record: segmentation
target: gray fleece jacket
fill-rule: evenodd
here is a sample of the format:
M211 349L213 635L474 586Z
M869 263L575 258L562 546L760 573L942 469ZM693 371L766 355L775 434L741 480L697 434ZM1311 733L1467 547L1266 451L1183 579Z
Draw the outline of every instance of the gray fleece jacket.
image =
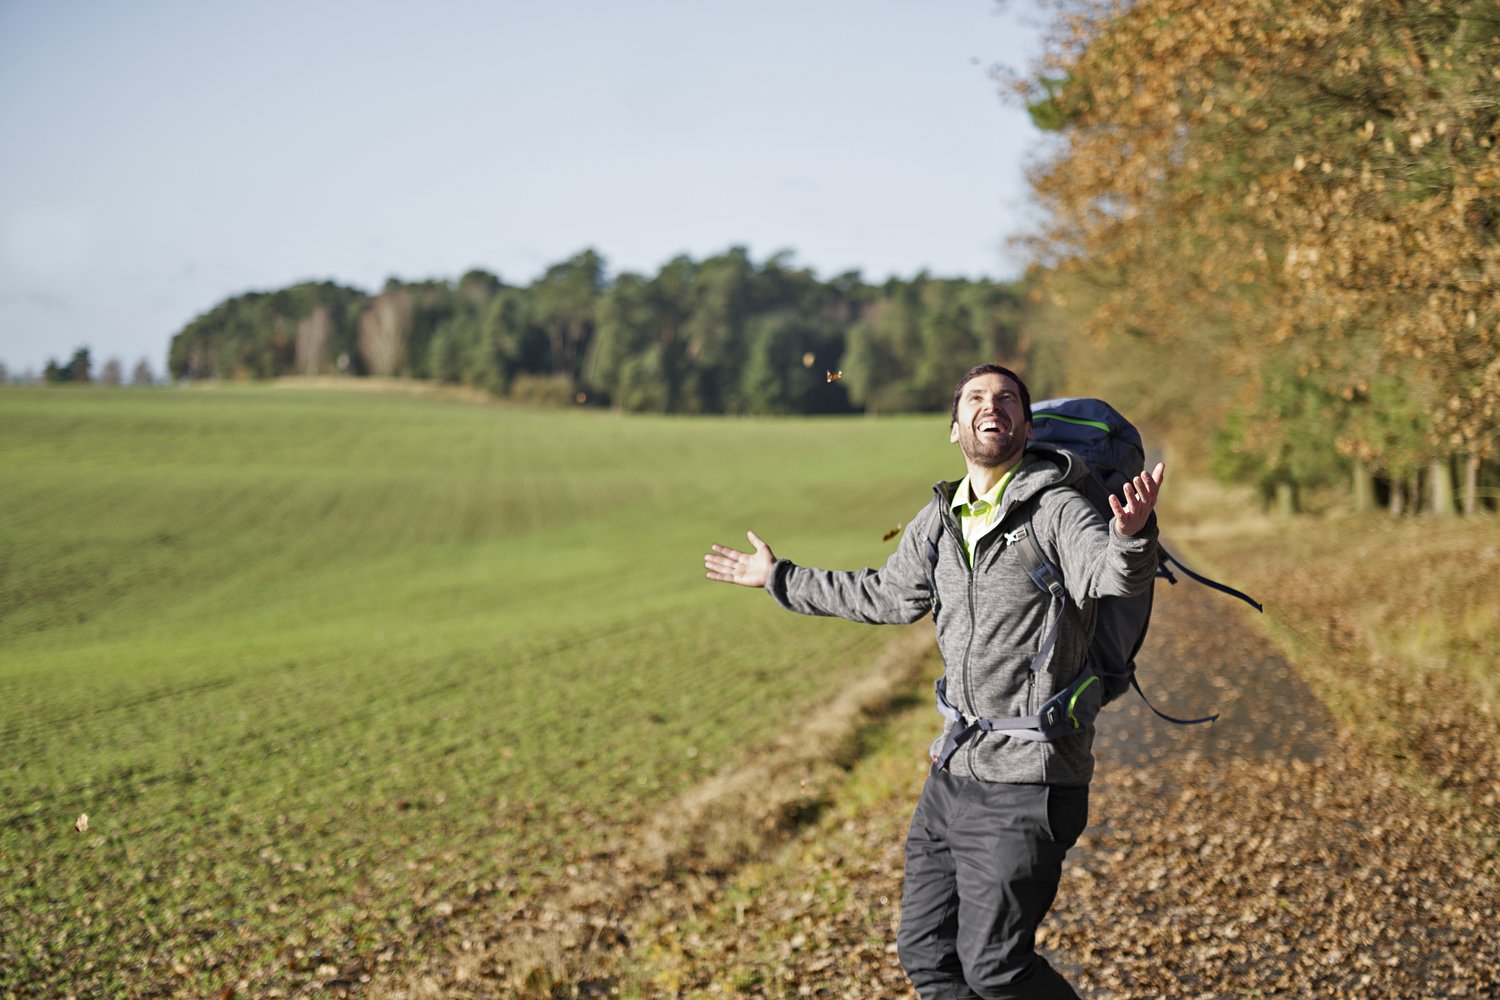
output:
M1070 487L1088 474L1082 462L1070 453L1030 446L1004 493L996 526L977 543L972 571L961 550L961 532L950 506L955 483L936 483L934 500L910 519L896 550L882 567L849 572L820 570L777 560L766 588L780 605L795 612L883 624L910 624L932 611L945 670L947 699L968 718L1002 719L1030 714L1079 675L1094 628L1095 602L1102 597L1140 594L1151 587L1157 565L1155 517L1135 537L1121 537L1080 492ZM1075 734L1050 742L1032 742L980 731L959 747L949 765L950 772L996 782L1086 785L1093 775L1093 707L1089 705L1089 722ZM1048 559L1061 569L1069 599L1051 657L1033 677L1032 663L1059 611L1058 603L1033 583L1005 533L1027 523L1027 516ZM932 517L944 518L935 571L924 551Z

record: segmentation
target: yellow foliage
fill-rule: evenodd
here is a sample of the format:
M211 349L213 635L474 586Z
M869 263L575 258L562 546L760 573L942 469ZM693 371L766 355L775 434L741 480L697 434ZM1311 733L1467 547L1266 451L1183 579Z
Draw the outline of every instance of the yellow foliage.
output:
M1500 427L1500 202L1500 82L1491 63L1499 41L1485 3L1359 0L1288 5L1274 0L1143 0L1128 7L1098 2L1070 3L1040 73L1065 82L1051 98L1064 123L1053 155L1032 171L1031 184L1050 216L1033 243L1055 286L1072 291L1081 281L1099 290L1079 316L1086 330L1116 346L1148 339L1189 364L1203 408L1251 410L1288 388L1275 379L1290 356L1320 359L1304 380L1318 394L1347 449L1395 469L1458 450L1493 457ZM1346 386L1385 377L1405 384L1407 410L1425 415L1415 431Z

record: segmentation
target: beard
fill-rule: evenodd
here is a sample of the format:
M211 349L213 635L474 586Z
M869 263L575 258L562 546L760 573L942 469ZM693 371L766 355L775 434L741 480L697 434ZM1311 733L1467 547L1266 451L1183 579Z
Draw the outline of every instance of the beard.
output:
M994 468L1012 464L1024 450L1026 439L1024 435L1016 432L1015 428L1002 428L998 434L979 434L972 426L959 425L958 442L961 450L967 460L981 467Z

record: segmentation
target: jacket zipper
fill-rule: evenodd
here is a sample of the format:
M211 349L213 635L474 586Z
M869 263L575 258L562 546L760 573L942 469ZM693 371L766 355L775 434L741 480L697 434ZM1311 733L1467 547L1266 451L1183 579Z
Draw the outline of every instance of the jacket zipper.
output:
M1027 676L1027 685L1025 709L1024 714L1030 717L1034 712L1036 674L1035 670L1028 669ZM1043 638L1038 639L1037 649L1039 653L1041 645L1049 631L1049 623L1044 612L1040 634ZM1049 601L1049 609L1055 602ZM1033 653L1033 663L1035 658Z
M977 627L975 603L975 574L971 559L966 556L964 548L961 542L962 534L956 519L952 517L950 510L945 506L940 512L948 529L946 533L952 536L968 575L967 592L967 600L969 619L965 653L961 663L960 674L961 686L965 703L972 711L975 706L970 677L970 664L974 635Z
M978 717L977 705L972 691L970 663L974 637L977 630L977 617L975 604L977 551L971 557L965 559L968 574L967 599L969 618L966 648L962 665L961 678L966 703L974 713L974 717ZM972 752L974 744L982 740L986 734L980 732L968 743L969 751L967 757L970 775L977 777L974 772ZM964 555L963 545L959 544L960 554ZM957 535L955 540L963 536Z
M977 630L977 616L975 604L975 584L976 578L973 567L969 566L968 599L969 623L967 643L963 664L963 685L966 702L977 715L977 706L972 689L971 680L970 661L974 635Z
M976 606L977 586L977 568L980 562L981 553L978 548L987 538L990 542L990 547L982 551L986 557L1000 543L994 539L996 535L992 532L979 540L969 565L968 592L969 627L968 642L963 663L962 679L964 692L967 702L977 714L978 710L976 698L972 689L971 674L969 667L974 636L977 629L977 610Z
M971 565L967 566L969 572L968 587L969 633L961 673L961 678L966 701L977 713L977 706L971 684L971 676L969 666L974 634L977 629L977 613L975 604L977 573L976 568L979 562L979 552L975 551ZM1024 715L1032 715L1035 697L1035 674L1028 669ZM984 537L992 539L990 549L984 549L984 555L1001 543L994 541L992 534ZM1044 618L1044 633L1046 623Z

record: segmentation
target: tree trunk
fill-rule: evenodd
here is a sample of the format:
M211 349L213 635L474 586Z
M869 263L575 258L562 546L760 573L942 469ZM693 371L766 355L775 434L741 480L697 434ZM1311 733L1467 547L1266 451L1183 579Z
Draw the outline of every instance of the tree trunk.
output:
M1296 514L1299 508L1296 484L1289 481L1280 481L1275 484L1275 509L1278 514L1285 516Z
M1447 458L1432 461L1429 467L1429 477L1430 501L1428 513L1435 516L1444 517L1453 515L1455 511L1454 486L1451 463Z
M1478 490L1480 459L1476 453L1471 452L1466 456L1465 463L1463 495L1463 513L1465 517L1473 518L1478 513Z
M1370 513L1375 507L1375 486L1373 476L1368 466L1363 460L1355 459L1352 472L1352 500L1354 512L1358 514Z
M1403 477L1393 476L1390 481L1389 500L1389 514L1392 519L1400 518L1404 514L1405 502L1405 481Z

